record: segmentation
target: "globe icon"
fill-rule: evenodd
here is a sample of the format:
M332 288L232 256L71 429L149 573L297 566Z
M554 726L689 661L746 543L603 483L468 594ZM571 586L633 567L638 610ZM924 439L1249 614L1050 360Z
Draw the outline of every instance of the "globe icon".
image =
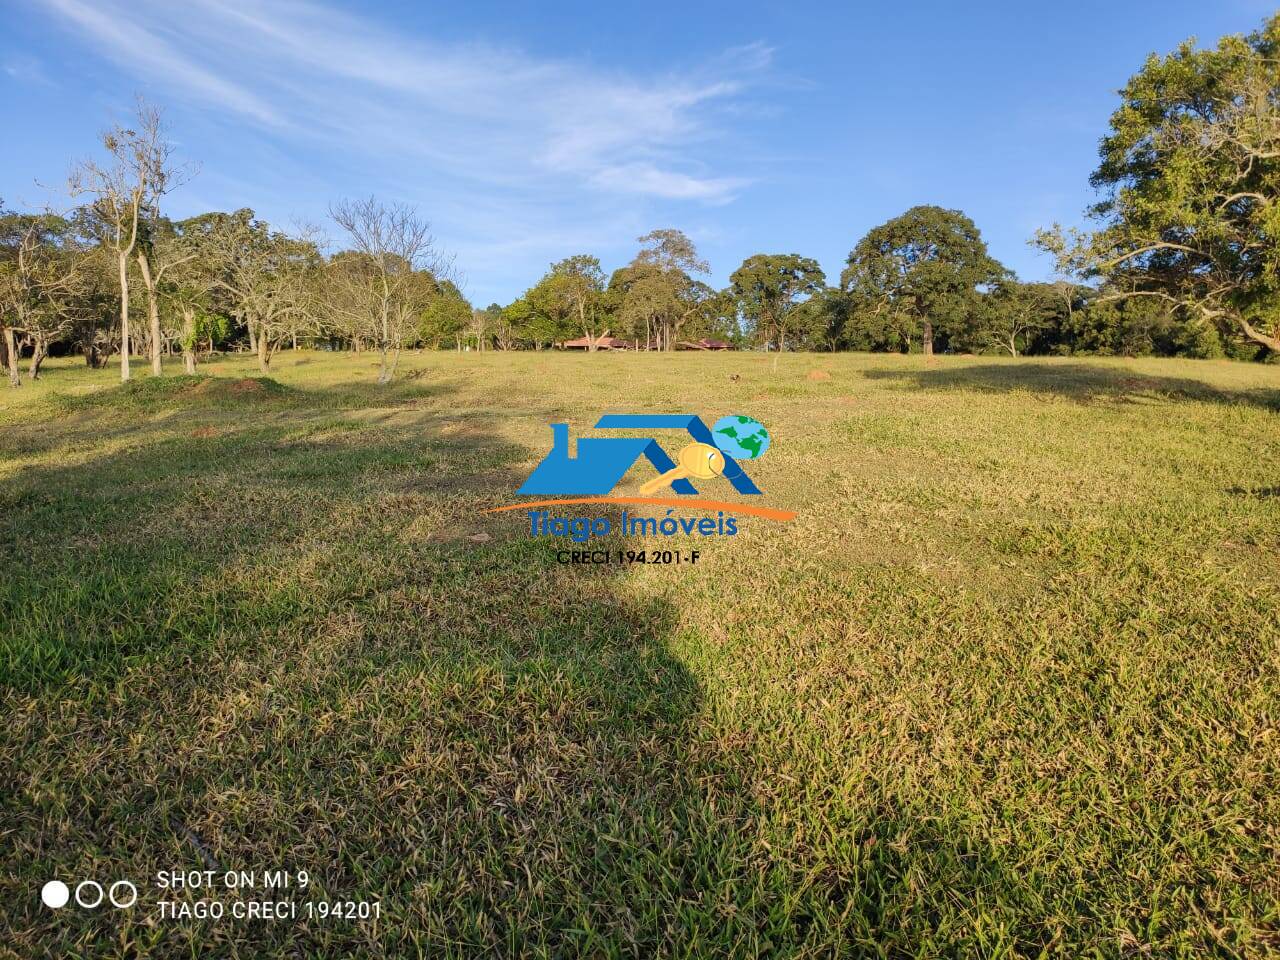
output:
M769 447L770 438L765 426L753 418L737 415L729 415L717 420L712 431L714 442L719 449L732 458L746 460L760 458Z

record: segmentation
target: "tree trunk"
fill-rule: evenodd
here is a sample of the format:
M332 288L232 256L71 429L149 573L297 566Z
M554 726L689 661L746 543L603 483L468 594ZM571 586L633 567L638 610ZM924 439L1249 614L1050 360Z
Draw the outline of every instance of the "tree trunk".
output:
M33 338L32 353L30 360L28 374L30 379L34 380L39 379L41 366L48 353L48 340L43 336L38 335Z
M192 375L196 374L196 343L194 311L187 309L183 309L183 331L181 340L185 374Z
M388 383L390 378L388 362L388 350L385 341L379 345L380 347L380 366L378 379L378 383L381 385Z
M269 366L271 358L269 346L269 338L264 334L257 336L257 350L258 364L260 372L265 375L269 373Z
M259 352L258 338L252 321L247 321L246 325L249 338L250 346L251 351L255 353Z
M933 330L931 322L926 319L923 323L922 342L924 355L928 358L932 358L934 354L933 345Z
M5 326L3 339L5 359L11 387L19 387L21 383L18 352L13 328Z
M152 376L162 376L162 357L161 353L162 339L157 299L148 258L144 250L139 247L136 256L147 297L149 324L148 346Z
M118 258L119 282L121 294L120 303L121 329L121 381L128 381L131 375L130 366L129 296L128 267L128 261L126 252L120 252Z

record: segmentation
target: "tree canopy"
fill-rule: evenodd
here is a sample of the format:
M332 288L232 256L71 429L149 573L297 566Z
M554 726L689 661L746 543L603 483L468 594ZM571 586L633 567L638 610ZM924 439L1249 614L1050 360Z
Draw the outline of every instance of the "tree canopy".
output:
M947 336L961 333L976 309L979 287L997 283L1006 272L989 254L975 223L960 211L919 205L871 230L850 252L841 285L860 308L888 318L909 339L918 332L926 355L933 352L935 330Z
M1065 232L1056 227L1039 235L1039 244L1056 255L1063 271L1107 281L1105 296L1116 298L1149 297L1162 299L1202 322L1230 324L1258 344L1280 353L1280 132L1280 14L1249 36L1225 36L1213 49L1197 49L1190 40L1165 57L1152 56L1121 92L1122 103L1112 116L1092 181L1106 196L1090 212L1099 226L1094 232Z
M731 276L730 280L741 314L759 343L781 351L787 348L786 338L792 314L798 302L814 296L825 288L826 277L816 261L796 254L758 254L748 258Z

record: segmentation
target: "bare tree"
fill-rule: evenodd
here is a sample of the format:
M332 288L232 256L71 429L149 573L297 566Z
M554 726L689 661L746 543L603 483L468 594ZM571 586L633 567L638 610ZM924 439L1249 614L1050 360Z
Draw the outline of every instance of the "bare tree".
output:
M400 204L385 204L372 197L366 200L344 200L331 206L330 215L349 237L354 254L339 259L329 273L336 288L330 307L355 340L363 338L376 343L380 352L379 384L386 384L394 377L401 348L414 331L417 318L439 289L438 283L452 274L452 262L437 247L428 223L419 217L414 208Z
M148 231L148 222L158 219L160 198L187 179L185 170L172 166L172 145L167 141L160 111L138 98L134 128L116 126L101 137L109 159L103 164L93 160L82 161L73 169L68 182L72 196L89 198L90 206L104 228L106 242L111 246L117 261L120 295L121 380L130 379L129 281L128 270L130 257L136 258L147 295L150 326L149 347L153 374L161 374L160 356L161 332L155 280L152 269L153 246Z

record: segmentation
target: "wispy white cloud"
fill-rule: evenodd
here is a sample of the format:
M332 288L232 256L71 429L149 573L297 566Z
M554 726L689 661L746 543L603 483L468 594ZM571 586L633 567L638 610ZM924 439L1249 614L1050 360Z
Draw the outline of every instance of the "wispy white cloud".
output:
M739 125L733 114L768 70L773 51L761 44L729 49L703 62L642 72L610 69L579 60L543 58L486 43L450 41L394 33L388 26L309 0L184 0L43 0L60 22L118 67L124 91L145 83L160 103L199 110L206 129L222 126L242 148L243 161L231 168L206 164L200 191L208 200L223 180L255 181L265 193L291 176L308 200L286 212L315 219L332 196L373 190L420 204L477 285L477 296L511 289L510 273L524 277L569 253L620 247L654 226L671 225L673 205L712 206L729 202L752 180L739 152L724 150L723 129ZM662 223L649 222L654 204L663 206ZM251 192L251 181L234 193L241 199Z
M265 103L244 88L199 65L195 57L183 53L140 24L127 8L107 12L107 5L86 3L81 0L44 0L48 5L99 43L105 53L127 66L170 78L191 90L201 93L215 102L264 122L277 123L280 119Z
M749 181L742 178L717 178L697 177L659 168L649 163L631 163L601 168L592 177L591 182L598 187L626 192L646 194L673 199L689 199L716 202L724 202Z
M399 38L365 20L304 0L259 4L194 0L181 4L150 0L44 0L49 6L123 67L176 86L198 99L272 128L287 127L299 135L386 150L394 149L431 162L452 175L512 185L533 176L559 177L582 185L667 198L723 201L745 182L744 177L704 176L685 154L706 130L705 110L738 94L745 79L766 66L771 52L763 46L740 48L708 66L678 77L636 78L611 75L581 63L536 59L523 53L476 44L451 45Z

